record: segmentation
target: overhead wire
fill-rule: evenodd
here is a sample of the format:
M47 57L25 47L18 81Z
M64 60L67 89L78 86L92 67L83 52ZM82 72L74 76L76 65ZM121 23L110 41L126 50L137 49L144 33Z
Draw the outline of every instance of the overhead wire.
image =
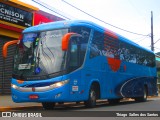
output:
M160 42L160 39L159 39L155 42L153 43L156 44L159 40Z
M143 37L143 39L138 41L137 43L138 43L144 40L145 39L147 38L146 37L149 37L150 37L150 34L148 34L146 35L133 32L129 31L124 29L111 24L104 21L86 12L76 7L69 3L64 0L62 0L63 2L67 4L80 11L90 16L90 17L94 17L93 18L98 20L99 21L100 21L106 24L121 30L127 32L138 35L145 36L145 37L144 39ZM71 19L67 17L62 14L61 14L55 10L52 9L47 7L45 3L43 3L39 0L33 0L31 1L35 2L43 7L44 7L53 12L54 12L59 15L65 18L70 20ZM160 39L158 39L154 44L158 42L159 40L160 42ZM155 48L158 49L160 48ZM38 1L40 2L37 2Z
M77 7L76 7L73 5L69 3L64 0L60 0L63 2L76 9L80 11L93 18L106 24L118 29L129 33L143 36L148 36L150 35L146 35L137 33L130 31L124 29L111 24L104 21L86 12L82 10Z
M139 40L134 42L139 43L141 42L151 36L149 36L151 34L147 34L149 35L147 36L143 36L143 38L136 38ZM133 40L133 39L132 38L132 40Z
M48 5L44 3L39 0L31 0L34 2L40 5L45 8L46 8L51 11L65 18L66 19L70 20L70 18L65 16L63 14L59 14L61 13L56 11L58 10L54 10L46 6Z

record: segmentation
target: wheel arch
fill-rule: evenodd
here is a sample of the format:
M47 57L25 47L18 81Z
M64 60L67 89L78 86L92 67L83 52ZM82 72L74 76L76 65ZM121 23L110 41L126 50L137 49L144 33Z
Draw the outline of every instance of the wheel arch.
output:
M144 89L146 89L147 95L147 97L149 93L148 84L145 83L144 86L143 90Z
M99 81L95 81L97 80L93 81L92 82L90 85L90 89L91 87L95 87L94 88L96 92L97 98L98 100L101 96L100 95L101 90L100 92L100 85Z

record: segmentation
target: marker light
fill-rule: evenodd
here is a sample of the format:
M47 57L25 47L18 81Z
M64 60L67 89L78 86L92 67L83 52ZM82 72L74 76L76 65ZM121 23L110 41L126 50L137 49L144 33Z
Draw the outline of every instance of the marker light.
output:
M22 80L16 80L19 84L23 84L25 82Z

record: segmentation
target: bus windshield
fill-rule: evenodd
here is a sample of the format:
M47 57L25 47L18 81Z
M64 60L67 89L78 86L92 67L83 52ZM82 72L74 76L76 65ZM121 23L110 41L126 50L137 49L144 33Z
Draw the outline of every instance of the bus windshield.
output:
M85 59L85 55L87 50L87 46L91 30L89 28L77 26L74 26L74 27L62 29L58 29L54 30L30 33L24 33L22 39L18 45L15 56L14 57L14 64L13 77L17 79L30 80L44 79L51 78L65 74L67 70L67 72L71 72L77 69L83 65ZM69 41L69 48L67 51L63 51L62 48L62 39L64 35L69 32L73 32L81 35L83 37L78 38L74 37Z
M46 31L38 33L25 33L23 36L23 38L20 43L19 46L16 51L16 55L14 57L14 69L13 76L18 76L22 79L24 79L29 76L43 76L56 73L59 72L64 71L66 66L66 51L62 51L61 46L62 37L68 32L68 29L60 29L58 30Z

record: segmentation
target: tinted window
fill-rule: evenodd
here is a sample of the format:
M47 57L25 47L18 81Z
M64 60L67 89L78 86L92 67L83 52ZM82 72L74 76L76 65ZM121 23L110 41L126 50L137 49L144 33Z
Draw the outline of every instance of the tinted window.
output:
M104 34L100 32L96 31L94 33L92 42L90 52L90 58L93 58L97 56L101 55L101 53L104 49Z
M147 66L154 67L155 65L155 55L149 52L144 50L131 45L124 42L120 42L120 46L119 51L120 59L125 61L128 62L134 63Z
M77 33L81 35L81 37L72 37L70 41L70 59L69 63L70 61L69 67L70 71L72 71L80 67L84 63L85 57L86 52L89 39L90 35L90 33L91 29L86 27L80 26L73 26L75 27L71 27L71 32Z
M105 53L107 57L119 59L120 55L119 57L119 40L110 36L106 34L105 33L104 40L104 49L106 53Z

